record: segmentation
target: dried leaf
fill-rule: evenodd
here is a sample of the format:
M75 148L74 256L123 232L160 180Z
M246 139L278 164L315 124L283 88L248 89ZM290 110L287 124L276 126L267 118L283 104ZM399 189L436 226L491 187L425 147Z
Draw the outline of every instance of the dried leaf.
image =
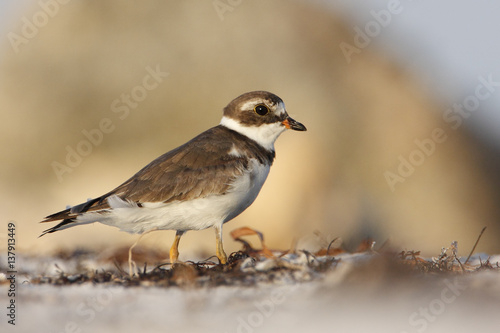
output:
M264 256L270 258L274 258L273 254L267 247L264 242L264 237L262 233L254 229L247 227L242 227L231 231L230 236L236 241L243 243L246 249L256 253ZM241 239L241 237L246 236L252 236L257 235L261 241L262 249L258 250L254 249L249 243Z

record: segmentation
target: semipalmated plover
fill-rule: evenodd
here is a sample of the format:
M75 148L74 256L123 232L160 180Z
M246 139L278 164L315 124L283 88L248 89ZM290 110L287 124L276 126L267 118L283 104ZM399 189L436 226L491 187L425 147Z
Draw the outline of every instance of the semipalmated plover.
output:
M178 260L178 247L181 236L188 230L198 230L214 227L216 234L216 253L220 263L225 264L227 259L222 242L222 225L237 216L253 203L266 179L275 156L274 142L281 133L287 129L306 131L306 127L288 116L282 99L271 93L264 91L253 91L237 97L224 108L222 120L219 125L207 130L181 146L157 158L115 189L99 197L46 217L42 222L48 222L62 220L59 224L44 231L41 236L75 226L97 222L116 227L130 233L142 234L155 230L176 230L174 242L170 250L171 264Z

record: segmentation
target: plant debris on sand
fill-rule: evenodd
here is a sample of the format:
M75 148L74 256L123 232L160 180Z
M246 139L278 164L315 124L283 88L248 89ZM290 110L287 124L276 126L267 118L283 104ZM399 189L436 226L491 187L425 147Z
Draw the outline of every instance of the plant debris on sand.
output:
M443 248L439 256L428 259L421 256L419 251L396 251L382 248L374 250L372 241L368 240L363 241L354 253L345 252L334 239L314 254L304 250L291 249L286 251L271 250L266 247L262 233L246 227L231 232L232 237L243 244L243 250L230 254L227 265L221 265L212 261L189 262L170 264L148 265L147 262L156 262L151 257L135 258L139 262L144 262L144 266L131 276L121 268L125 251L118 251L106 259L114 263L114 267L108 264L107 268L89 269L81 262L97 257L95 253L83 252L63 253L58 257L62 260L78 260L77 272L70 273L58 268L58 274L51 276L43 276L31 277L29 282L33 284L71 285L86 283L119 285L129 287L137 286L180 287L239 286L252 286L262 283L282 284L308 281L323 278L327 273L346 267L350 267L351 281L365 274L383 274L392 278L403 275L414 276L420 274L465 274L483 270L500 270L499 262L490 262L489 257L485 260L470 260L474 247L467 259L459 258L458 253L457 242L453 242L449 248ZM261 248L257 249L241 237L257 234L261 243Z

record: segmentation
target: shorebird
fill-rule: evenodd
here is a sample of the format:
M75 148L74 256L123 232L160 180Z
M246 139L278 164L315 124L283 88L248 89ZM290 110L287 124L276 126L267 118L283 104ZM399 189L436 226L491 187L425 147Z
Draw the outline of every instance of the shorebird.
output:
M216 236L216 254L221 264L227 263L227 257L223 249L222 234L222 225L240 214L254 202L266 179L275 156L274 144L279 135L287 129L306 132L306 127L289 116L281 98L269 92L263 91L255 91L243 94L230 102L224 109L220 124L205 131L186 143L158 157L118 187L103 195L46 217L42 223L62 220L59 224L44 231L41 236L72 227L97 222L116 227L123 231L142 235L129 250L129 267L131 271L132 250L143 235L154 230L176 230L175 238L170 250L170 260L173 265L178 259L178 248L180 239L185 232L191 230L199 230L214 227Z

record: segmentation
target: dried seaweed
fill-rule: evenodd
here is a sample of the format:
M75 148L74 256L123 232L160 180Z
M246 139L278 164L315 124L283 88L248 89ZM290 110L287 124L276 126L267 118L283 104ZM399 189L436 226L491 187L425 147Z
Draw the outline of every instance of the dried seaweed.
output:
M79 250L72 253L59 253L57 258L65 260L76 260L78 273L68 273L59 268L57 276L41 276L29 279L31 284L49 284L60 286L88 283L97 284L119 285L127 287L144 286L192 288L224 286L253 286L263 283L275 284L305 282L316 279L323 279L330 271L334 272L338 265L349 262L359 274L354 273L350 276L366 277L368 272L382 272L384 276L397 277L398 273L413 274L462 274L485 270L500 270L499 264L486 260L474 265L469 263L470 256L462 263L458 254L458 242L452 242L450 246L442 249L438 256L429 259L422 257L420 251L394 251L386 248L386 243L377 252L373 240L367 239L360 243L355 253L350 254L346 252L336 238L331 241L322 240L324 247L314 253L303 250L298 250L293 247L288 250L272 250L266 247L263 234L250 228L243 228L232 232L233 238L243 244L243 250L230 254L227 265L221 265L209 259L197 262L189 261L184 263L148 265L148 260L156 263L162 254L152 251L150 258L146 255L148 251L138 249L136 259L144 263L143 269L138 269L132 277L122 267L126 257L126 249L107 255L106 260L114 262L116 269L86 270L81 262L90 257L96 257L95 253ZM257 235L261 244L261 249L254 248L250 242L241 238Z

